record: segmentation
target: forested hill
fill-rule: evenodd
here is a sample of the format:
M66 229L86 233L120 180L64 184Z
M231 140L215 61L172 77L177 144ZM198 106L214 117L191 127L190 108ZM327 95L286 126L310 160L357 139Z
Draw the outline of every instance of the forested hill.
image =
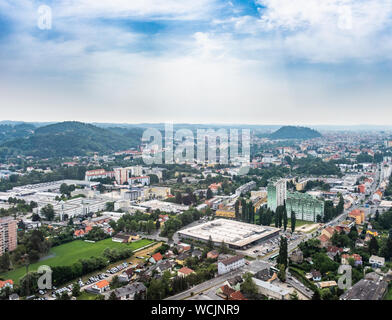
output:
M317 131L306 127L288 126L284 126L279 129L271 134L270 134L269 138L272 139L311 139L321 137L323 136Z
M41 127L35 130L33 134L26 138L20 138L0 144L0 156L29 155L43 157L54 157L81 156L90 154L95 152L104 153L108 153L138 147L140 144L142 133L142 129L137 128L119 133L114 132L113 130L100 128L93 125L79 122L62 122Z

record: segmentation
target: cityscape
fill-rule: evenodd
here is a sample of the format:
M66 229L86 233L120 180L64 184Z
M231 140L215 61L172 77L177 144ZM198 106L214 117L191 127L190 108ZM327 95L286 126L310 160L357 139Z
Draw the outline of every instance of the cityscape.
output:
M19 309L14 304L47 305L65 303L80 306L84 303L134 305L149 318L240 317L268 305L280 310L280 304L319 304L323 311L331 301L344 307L351 301L392 301L392 90L391 53L392 2L384 0L101 0L0 0L0 302L13 304L7 311Z

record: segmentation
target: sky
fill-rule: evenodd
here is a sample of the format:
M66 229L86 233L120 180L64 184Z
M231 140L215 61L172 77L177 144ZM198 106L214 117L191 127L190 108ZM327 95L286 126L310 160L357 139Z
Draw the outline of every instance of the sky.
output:
M392 125L392 2L388 0L121 0L0 0L0 120L37 121L60 121L73 120L89 122L150 123L172 122L177 123L194 123L318 125L322 124L353 125L368 124Z

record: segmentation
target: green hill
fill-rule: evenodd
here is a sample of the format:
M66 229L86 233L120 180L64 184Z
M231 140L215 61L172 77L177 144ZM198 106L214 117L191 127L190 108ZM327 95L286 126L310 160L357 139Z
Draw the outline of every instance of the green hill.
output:
M121 135L109 130L97 127L93 125L79 122L62 122L41 127L35 130L34 134L26 138L21 138L6 142L0 145L0 155L4 157L18 154L42 157L58 157L81 156L90 154L95 152L104 153L108 153L136 147L140 144L141 130L134 130L131 132L126 132Z
M322 135L317 131L306 127L292 126L284 126L279 129L271 134L270 134L269 138L274 140L279 139L310 139L322 137Z

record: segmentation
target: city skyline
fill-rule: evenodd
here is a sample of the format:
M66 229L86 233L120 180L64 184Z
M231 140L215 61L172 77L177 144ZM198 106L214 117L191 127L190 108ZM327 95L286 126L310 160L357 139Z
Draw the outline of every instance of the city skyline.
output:
M41 3L25 0L7 1L0 2L0 37L1 59L0 91L2 96L2 115L4 119L32 121L53 121L76 120L87 122L137 123L147 122L152 123L172 122L179 123L226 123L316 125L340 125L383 124L392 114L389 104L392 94L388 84L391 79L391 61L389 54L392 44L388 33L391 23L392 4L384 0L341 1L331 0L320 3L315 0L303 0L294 4L289 0L181 1L99 1L46 1ZM52 20L49 29L41 30L38 25L43 13L39 9L40 4L50 7Z

